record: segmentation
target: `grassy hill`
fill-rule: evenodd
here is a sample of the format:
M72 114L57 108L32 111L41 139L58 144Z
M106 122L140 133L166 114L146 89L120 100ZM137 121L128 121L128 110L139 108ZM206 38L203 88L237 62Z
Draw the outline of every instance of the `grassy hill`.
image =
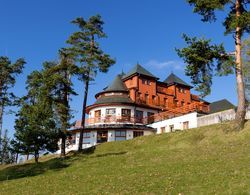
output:
M226 133L230 127L230 123L216 125L184 131L166 134L141 137L129 141L113 142L107 143L97 146L95 151L91 154L74 155L64 160L51 156L44 158L42 162L37 165L31 163L15 166L4 167L0 168L0 194L56 194L113 193L128 193L133 194L137 193L170 194L250 194L250 122L248 122L244 130L237 133Z

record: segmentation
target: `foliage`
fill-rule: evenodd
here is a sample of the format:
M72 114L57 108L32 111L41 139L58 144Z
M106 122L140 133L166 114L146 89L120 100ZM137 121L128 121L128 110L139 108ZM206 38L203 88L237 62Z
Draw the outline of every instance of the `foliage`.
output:
M16 81L16 77L17 75L22 73L22 70L24 66L25 62L23 58L18 59L15 63L11 63L10 59L7 57L0 56L0 100L0 106L3 107L8 106L12 106L14 102L15 95L9 90L15 85Z
M225 34L236 33L236 27L240 27L242 29L241 34L245 33L243 32L249 33L250 31L250 13L249 13L247 5L249 4L249 0L241 0L240 6L240 10L241 14L238 18L234 17L236 16L235 2L231 0L187 0L187 1L190 5L194 7L193 11L196 13L200 14L203 18L202 19L203 22L212 22L216 21L216 17L215 12L216 10L221 11L227 10L228 8L225 6L229 6L229 10L230 10L228 14L223 23L223 25L225 28Z
M242 47L242 51L243 67L243 71L245 75L246 76L250 76L250 71L249 73L250 67L250 37L246 38L243 42Z
M233 52L235 57L234 67L236 76L237 89L238 103L237 110L235 118L238 126L238 131L244 127L246 112L246 103L244 83L243 73L243 69L241 51L241 40L244 33L250 33L250 23L249 0L186 0L190 5L194 7L193 12L202 15L202 22L213 22L217 20L215 11L222 11L227 12L227 15L223 22L223 26L225 27L225 35L229 34L233 34L233 38L235 39L235 52ZM186 40L188 47L178 51L179 56L183 58L185 62L194 63L194 67L192 67L192 64L188 64L187 68L186 73L190 73L192 79L194 84L196 85L197 89L201 91L203 96L208 95L210 91L212 80L213 73L209 72L212 70L211 66L216 67L217 65L217 70L222 68L222 70L226 70L225 73L232 72L232 65L231 60L221 60L220 54L222 57L231 58L225 54L225 49L220 45L210 45L207 39L203 44L201 40L196 40L197 38L192 39L188 38ZM197 45L202 45L201 51L198 51L192 46ZM189 43L191 39L195 43ZM196 64L201 61L201 64ZM207 48L203 49L203 47L209 47ZM214 57L215 51L217 53ZM204 55L202 52L205 50Z
M72 63L72 59L69 53L65 49L61 49L59 53L60 53L60 62L58 63L52 62L48 62L44 63L43 73L45 80L45 86L48 91L49 95L53 105L54 111L54 115L58 118L57 123L58 128L60 128L60 138L62 139L61 143L61 148L62 156L65 156L66 138L68 134L67 130L70 126L70 120L72 117L70 112L69 97L71 95L77 95L73 88L73 84L70 78L72 76L77 72L78 68Z
M8 136L8 132L9 131L5 130L1 144L1 149L0 164L9 164L15 162L15 153L11 150L10 139Z
M50 96L50 91L47 85L51 81L45 73L47 71L33 71L28 77L27 83L28 95L23 98L22 106L17 116L15 127L15 141L13 141L13 148L18 148L19 145L18 153L27 154L34 154L36 161L38 161L40 151L47 151L54 152L58 149L58 145L59 133L58 128L56 124L56 118L54 114L53 106L53 102ZM48 63L44 63L45 68L52 64Z
M249 194L250 190L250 180L249 176L250 168L249 164L250 156L250 123L245 124L245 129L239 133L224 133L227 129L231 128L231 123L219 124L195 129L157 135L139 137L131 140L125 141L110 142L97 146L93 154L87 155L73 155L63 160L59 158L49 159L45 158L43 162L37 166L30 162L26 164L8 167L0 169L0 194L50 194L55 191L58 194L105 194L189 194Z
M85 125L85 116L87 99L88 93L89 81L94 80L95 77L98 71L103 72L107 72L110 66L114 64L115 62L109 55L104 53L97 41L102 38L106 37L106 35L103 31L103 26L104 22L102 20L100 15L96 15L89 18L89 20L85 20L81 17L75 19L71 22L79 27L79 31L73 33L69 38L67 42L71 46L68 49L69 53L74 57L72 58L77 66L78 66L78 70L76 74L79 80L83 81L85 86L84 93L83 105L82 110L82 123L81 125L84 129ZM79 150L83 149L82 148L83 134L83 130L82 129L80 133L79 146Z
M11 106L17 103L15 100L16 100L16 96L14 94L10 89L15 85L16 81L16 76L22 73L22 70L24 66L25 62L23 58L17 59L16 63L12 63L10 59L8 57L0 56L0 151L1 152L1 148L2 144L1 145L2 133L2 126L3 120L4 108L7 106ZM0 152L0 156L1 156L1 154Z
M211 40L207 40L203 38L199 39L195 37L191 38L184 34L183 37L188 47L181 49L177 49L178 54L184 61L187 65L185 71L186 75L191 77L192 83L196 86L196 90L201 92L201 96L203 97L211 93L212 78L214 74L221 76L230 74L234 73L234 61L233 57L229 56L226 52L222 44L218 45L214 44L211 44Z

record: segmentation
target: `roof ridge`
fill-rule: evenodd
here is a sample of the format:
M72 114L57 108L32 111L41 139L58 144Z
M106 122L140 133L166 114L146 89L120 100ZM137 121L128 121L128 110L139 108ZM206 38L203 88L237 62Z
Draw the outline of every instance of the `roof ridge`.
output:
M150 77L157 79L158 79L158 78L146 69L141 65L138 63L123 77L123 79L133 75L137 73L138 74L139 74Z
M103 92L119 91L128 91L127 87L126 86L122 80L121 75L122 74L118 74L112 82L107 87Z
M193 87L187 83L180 78L176 75L173 73L171 73L163 82L167 84L177 84L186 85L184 86Z

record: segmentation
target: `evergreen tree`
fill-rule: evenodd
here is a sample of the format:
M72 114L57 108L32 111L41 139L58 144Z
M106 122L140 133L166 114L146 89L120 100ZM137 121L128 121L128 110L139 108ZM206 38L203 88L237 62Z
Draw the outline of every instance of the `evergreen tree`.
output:
M89 20L85 20L82 18L76 18L72 23L77 25L80 30L72 34L67 42L72 46L68 49L74 57L75 64L78 65L78 79L84 82L84 96L82 110L82 116L81 125L82 127L80 133L78 152L82 150L83 137L83 133L85 126L85 116L87 99L89 86L89 82L94 79L98 71L103 72L107 72L110 66L114 64L115 62L109 55L104 53L101 49L97 41L98 39L106 37L105 33L103 31L103 25L104 23L99 15L89 17Z
M15 154L12 152L10 144L10 138L8 136L8 130L5 130L2 140L2 149L0 158L1 164L9 164L14 162L15 160Z
M250 14L247 7L250 2L249 0L186 0L190 5L194 7L194 12L200 14L203 22L212 22L216 20L215 11L229 10L229 12L223 23L225 30L225 34L233 34L235 41L235 55L234 66L232 66L232 59L225 51L223 45L211 45L210 40L191 38L184 36L184 38L188 46L181 50L177 50L180 57L182 57L187 64L186 70L186 74L191 77L198 90L202 91L203 96L210 93L210 89L212 82L213 70L219 75L226 75L233 72L235 70L237 86L238 100L238 104L236 116L236 120L238 128L243 128L245 122L246 106L245 93L243 77L243 69L241 51L241 40L244 32L250 33Z
M64 49L59 50L60 58L60 63L50 62L45 63L44 69L43 71L46 79L45 83L45 87L49 90L49 97L51 98L54 110L54 114L58 116L58 125L60 129L61 147L61 156L63 157L65 156L66 140L68 134L68 130L67 130L70 126L70 121L71 117L72 117L70 113L69 98L70 95L77 95L72 87L73 85L70 79L70 77L76 73L77 68L72 62L70 54Z
M25 63L24 59L20 58L14 63L12 63L8 57L0 56L0 150L1 152L2 143L1 145L2 131L3 119L4 109L6 106L10 106L14 105L15 95L9 89L13 88L16 82L16 75L21 74Z
M28 77L27 83L28 95L23 98L22 106L18 114L18 118L16 119L15 130L15 141L20 147L18 153L27 154L33 154L37 163L38 161L39 153L43 151L55 152L58 148L58 143L59 133L58 129L56 125L56 121L53 110L53 106L52 101L49 97L49 91L45 84L47 79L45 74L41 71L33 71Z

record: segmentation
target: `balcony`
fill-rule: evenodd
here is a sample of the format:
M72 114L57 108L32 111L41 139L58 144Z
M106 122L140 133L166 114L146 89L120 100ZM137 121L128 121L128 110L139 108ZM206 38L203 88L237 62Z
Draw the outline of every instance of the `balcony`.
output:
M86 119L85 123L86 125L87 126L100 125L107 124L141 124L143 125L148 124L147 118L141 118L126 116L105 116L107 117L102 117L90 118Z
M160 101L157 97L156 99L150 98L149 97L146 101L145 97L144 99L140 98L137 98L136 103L139 104L144 105L155 106L163 108L174 108L177 106L173 103L162 101Z

